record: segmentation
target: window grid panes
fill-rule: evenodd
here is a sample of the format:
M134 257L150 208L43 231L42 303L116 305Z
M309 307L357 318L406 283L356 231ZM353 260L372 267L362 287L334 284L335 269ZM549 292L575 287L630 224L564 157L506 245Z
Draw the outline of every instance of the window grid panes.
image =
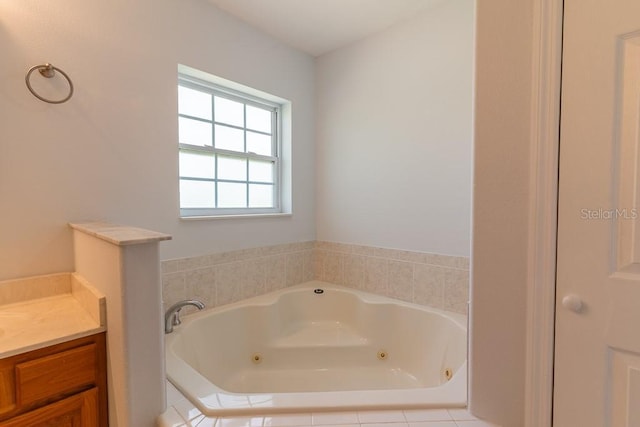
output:
M236 94L232 94L188 80L180 79L178 85L180 205L182 216L266 213L279 212L278 193L279 160L278 151L278 105L259 102L252 97L245 98Z

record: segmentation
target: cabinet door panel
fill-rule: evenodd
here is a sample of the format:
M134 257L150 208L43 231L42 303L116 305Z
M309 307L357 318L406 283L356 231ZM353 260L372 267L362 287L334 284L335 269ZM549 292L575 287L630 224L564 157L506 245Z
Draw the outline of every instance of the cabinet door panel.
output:
M16 408L15 387L15 378L13 366L8 365L6 366L0 366L0 417L5 414L11 412Z
M0 423L0 427L89 427L98 426L98 396L96 387L65 399Z
M46 357L16 365L16 379L18 394L18 403L25 406L41 400L74 392L94 384L96 380L96 344L92 344L51 355Z

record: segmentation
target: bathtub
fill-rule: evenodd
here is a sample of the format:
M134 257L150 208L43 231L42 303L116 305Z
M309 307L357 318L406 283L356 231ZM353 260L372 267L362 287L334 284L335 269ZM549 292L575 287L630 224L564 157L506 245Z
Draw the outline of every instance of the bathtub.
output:
M165 336L166 370L168 378L196 407L209 416L350 410L464 407L466 403L466 317L318 281L313 281L233 304L186 316L181 326Z

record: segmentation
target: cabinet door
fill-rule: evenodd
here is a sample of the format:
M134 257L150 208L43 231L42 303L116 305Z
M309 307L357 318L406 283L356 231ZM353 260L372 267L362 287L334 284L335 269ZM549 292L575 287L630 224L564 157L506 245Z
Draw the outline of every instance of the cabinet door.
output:
M96 387L86 391L57 402L0 423L0 427L93 427L98 426L98 397Z

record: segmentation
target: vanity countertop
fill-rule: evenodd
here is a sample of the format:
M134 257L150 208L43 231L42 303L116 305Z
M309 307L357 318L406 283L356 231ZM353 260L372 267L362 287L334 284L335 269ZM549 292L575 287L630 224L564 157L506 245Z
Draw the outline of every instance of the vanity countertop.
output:
M0 359L29 351L105 331L106 318L104 297L85 281L74 274L65 273L34 278L0 282Z

